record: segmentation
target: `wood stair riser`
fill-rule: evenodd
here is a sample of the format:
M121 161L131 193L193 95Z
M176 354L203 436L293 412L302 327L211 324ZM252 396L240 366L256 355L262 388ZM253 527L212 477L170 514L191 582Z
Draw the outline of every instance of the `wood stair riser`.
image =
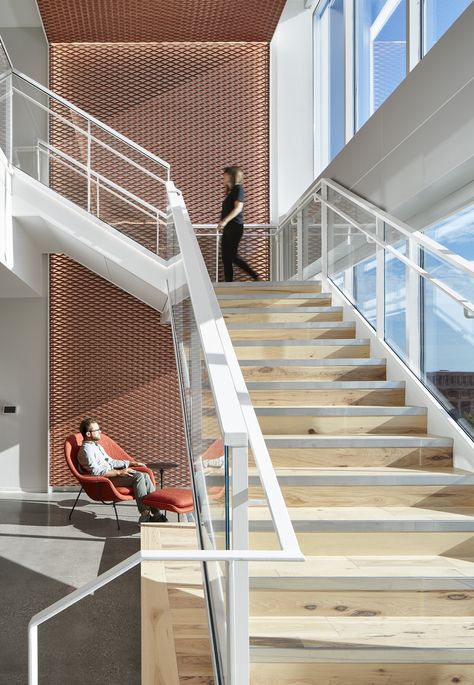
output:
M403 388L372 389L359 389L355 388L346 390L335 389L313 390L297 389L293 390L273 389L260 390L248 389L254 407L267 406L285 406L289 407L296 406L389 406L400 407L405 405L405 392ZM208 408L213 406L213 400L211 391L203 391L203 407Z
M363 389L339 390L276 390L248 390L254 407L265 406L405 406L405 392L403 387L383 390L367 390Z
M300 359L361 358L370 358L370 344L352 345L331 345L329 342L328 345L280 346L248 346L250 347L238 346L234 348L238 359L246 360L251 359L256 359L264 361L274 359Z
M245 380L253 382L259 381L266 382L273 380L278 381L293 381L342 380L353 381L386 380L386 365L360 365L354 366L330 365L314 367L310 366L267 366L242 366L242 372Z
M397 416L368 416L258 416L259 422L263 434L284 435L303 435L307 434L324 435L331 435L335 434L346 435L384 434L391 435L413 435L426 433L427 423L426 416L411 415Z
M430 591L417 590L379 591L355 590L311 590L252 589L250 595L250 611L252 616L289 616L293 617L304 616L357 617L386 616L474 616L474 590L452 591L448 590Z
M223 299L219 296L219 306L224 312L226 308L245 307L269 308L274 307L286 307L291 306L296 308L300 307L321 306L332 306L332 299L331 295L324 295L309 299L303 297L285 298L279 298L277 294L275 297L258 299L257 297Z
M230 286L220 285L216 285L214 289L217 296L222 295L259 294L266 293L264 294L293 293L299 294L302 293L321 293L321 283L314 281L305 283L299 282L292 282L272 283L262 282L256 285L251 283L240 284L236 282Z
M302 663L281 661L274 663L252 663L250 685L440 685L474 685L474 664L457 664L423 663L419 664L407 663L403 664L379 662L362 664L352 663L336 658L329 663Z
M224 310L223 315L226 322L233 323L281 323L304 322L321 322L342 321L343 316L342 311L302 312L273 312L269 311L245 313L241 312L231 313Z
M379 448L356 447L352 448L308 448L270 448L269 453L274 467L289 468L322 467L344 468L349 467L385 467L422 469L436 471L451 470L453 465L453 453L451 447L421 447L413 448L409 447ZM249 464L254 465L252 457Z
M299 486L282 486L281 488L287 507L347 507L356 506L360 507L371 506L387 507L392 506L403 506L434 510L458 509L469 511L474 515L474 486L463 486L459 485L446 486L394 485L352 486L330 486L326 485L318 486L303 485ZM249 498L260 500L264 498L263 488L258 487L249 487Z

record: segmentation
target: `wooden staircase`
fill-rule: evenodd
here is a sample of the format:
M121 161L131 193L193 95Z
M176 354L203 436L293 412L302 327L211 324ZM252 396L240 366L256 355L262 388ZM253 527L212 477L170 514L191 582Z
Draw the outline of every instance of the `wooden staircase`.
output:
M355 323L343 321L343 313L314 281L276 283L240 283L221 285L215 288L302 549L307 556L305 563L251 563L251 633L252 685L431 685L474 682L474 474L454 470L451 439L427 433L427 408L406 406L404 383L386 379L386 360L371 358L369 340L356 338ZM250 534L252 548L279 548L258 475L250 460Z

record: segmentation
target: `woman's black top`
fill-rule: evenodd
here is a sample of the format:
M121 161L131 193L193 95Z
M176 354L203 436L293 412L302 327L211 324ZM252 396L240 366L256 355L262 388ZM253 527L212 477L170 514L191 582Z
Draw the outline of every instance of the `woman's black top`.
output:
M223 219L234 209L236 201L244 203L245 199L245 195L243 185L239 184L233 187L228 193L225 198L222 204L221 219ZM232 221L237 223L244 224L243 212L242 210L237 216L232 219Z

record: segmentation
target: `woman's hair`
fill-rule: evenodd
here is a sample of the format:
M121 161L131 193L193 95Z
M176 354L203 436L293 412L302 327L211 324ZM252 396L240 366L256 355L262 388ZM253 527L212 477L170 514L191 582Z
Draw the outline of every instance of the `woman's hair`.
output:
M229 190L231 190L234 186L239 185L243 183L243 174L242 170L239 166L231 165L233 166L228 166L224 168L224 173L229 174L230 178L230 186Z

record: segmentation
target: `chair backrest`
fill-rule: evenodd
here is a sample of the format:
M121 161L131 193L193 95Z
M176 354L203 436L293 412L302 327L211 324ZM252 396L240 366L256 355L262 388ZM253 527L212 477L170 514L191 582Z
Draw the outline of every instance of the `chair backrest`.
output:
M82 476L79 470L78 459L78 453L83 441L82 433L77 433L67 436L64 445L64 453L67 464L73 475L79 480ZM131 460L131 457L111 438L102 432L100 443L108 455L114 459L118 459Z

